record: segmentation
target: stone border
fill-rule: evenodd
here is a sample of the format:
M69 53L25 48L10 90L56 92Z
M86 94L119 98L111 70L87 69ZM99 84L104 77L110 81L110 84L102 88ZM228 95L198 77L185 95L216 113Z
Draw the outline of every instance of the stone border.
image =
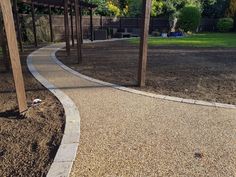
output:
M32 60L34 56L35 52L40 52L38 51L46 48L42 48L38 50L37 50L29 55L27 59L27 65L29 70L35 78L51 92L57 97L63 106L65 111L66 121L64 133L61 143L56 155L47 175L47 177L55 177L59 176L64 177L69 177L72 167L73 163L75 160L79 143L80 137L80 114L78 109L74 102L65 94L59 89L57 88L48 81L42 76L39 73L33 65Z
M204 106L220 108L232 109L236 109L236 105L227 104L214 102L209 102L200 100L188 99L181 98L164 95L155 94L137 90L114 84L102 81L82 74L72 69L65 65L57 59L56 54L56 52L60 50L64 47L65 47L65 44L60 47L62 48L57 48L52 54L51 56L55 63L56 63L65 70L77 76L89 81L94 82L101 85L114 88L119 90L128 92L136 94L153 98L182 103L189 104ZM108 40L94 41L91 43L96 43L107 42L123 40L125 39L111 39L113 40ZM85 41L84 43L90 43L89 41Z

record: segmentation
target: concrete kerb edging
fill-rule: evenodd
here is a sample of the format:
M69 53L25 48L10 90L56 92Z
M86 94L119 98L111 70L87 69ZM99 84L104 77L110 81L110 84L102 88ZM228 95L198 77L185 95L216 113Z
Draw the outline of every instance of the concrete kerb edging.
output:
M65 111L66 121L66 123L63 138L54 160L51 166L47 175L47 177L69 177L72 167L73 163L75 160L78 147L80 138L80 114L78 108L70 98L60 90L58 89L43 77L41 76L33 65L32 60L32 58L37 51L35 51L28 56L27 61L27 65L29 70L36 79L50 91L57 97L63 106Z
M101 85L128 92L140 95L158 99L162 99L164 100L178 102L182 103L189 104L204 106L220 108L232 109L236 109L236 105L226 104L222 103L210 102L199 100L190 99L186 99L182 98L169 96L165 95L162 95L151 93L146 92L133 89L118 85L106 82L96 79L90 77L82 74L72 69L65 65L57 59L56 54L56 52L60 50L65 46L64 42L61 47L56 49L55 50L52 54L51 56L55 63L56 63L65 70L77 76L89 81L94 82ZM119 41L123 39L114 39L112 40L108 40L96 41L91 42L93 43L99 43L104 42ZM89 41L85 41L84 43L90 43Z

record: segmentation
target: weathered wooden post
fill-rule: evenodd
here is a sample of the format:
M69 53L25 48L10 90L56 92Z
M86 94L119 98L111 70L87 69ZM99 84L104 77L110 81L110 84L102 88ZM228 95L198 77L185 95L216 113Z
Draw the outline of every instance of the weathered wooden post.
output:
M50 32L50 36L51 42L54 42L54 39L53 34L54 36L53 32L52 19L51 5L49 3L48 6L49 20Z
M9 0L0 0L0 6L2 11L4 24L6 33L9 51L13 73L15 85L16 89L17 97L19 108L20 113L22 113L27 110L27 107L25 89L24 84L22 71L19 53L16 35L13 17L12 11L11 4Z
M34 41L35 41L34 44L36 48L38 45L37 37L37 33L35 21L35 12L34 3L35 2L31 1L31 8L32 22L33 27Z
M70 37L69 24L68 9L68 0L64 0L64 20L65 32L66 48L67 54L69 57L70 53Z
M18 9L17 0L13 0L13 9L15 22L17 31L17 35L20 48L21 52L23 52L23 48L22 37L21 30L19 22L19 18Z
M93 41L94 39L94 34L93 21L93 9L91 8L89 9L90 17L90 38L91 36L90 40Z
M79 0L75 0L75 14L76 30L77 46L77 51L78 63L81 63L82 61L81 43L81 35L80 20L81 22L80 13L80 2Z
M151 10L152 0L143 0L143 10L142 21L142 25L140 41L139 58L139 64L138 79L138 83L140 87L146 86L145 85L146 75L147 59L148 41L149 28L150 20L150 16Z
M0 44L2 49L3 63L5 66L6 71L9 71L10 69L10 65L8 59L7 44L5 38L5 33L4 28L2 22L2 17L0 14Z
M71 27L71 35L72 45L74 48L74 28L73 25L74 27L73 20L73 7L72 0L70 0L70 13Z
M83 44L83 24L82 26L83 20L82 9L81 5L79 8L79 12L80 24L80 36L81 44Z

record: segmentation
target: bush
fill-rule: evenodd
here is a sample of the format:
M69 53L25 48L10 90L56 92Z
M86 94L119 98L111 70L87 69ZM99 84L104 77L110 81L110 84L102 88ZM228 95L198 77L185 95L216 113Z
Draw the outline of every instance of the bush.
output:
M48 17L46 16L36 16L36 22L35 20L36 28L37 38L38 42L49 42L50 40L50 29L48 21ZM32 23L32 19L29 14L23 18L24 27L23 31L24 29L25 40L28 42L33 43L34 41L33 27Z
M178 25L178 26L186 32L192 32L196 31L196 30L200 23L201 17L201 13L199 8L197 7L191 6L187 6L180 10Z
M217 29L221 32L228 32L233 29L234 25L234 20L231 18L223 18L219 19L219 20L217 24Z

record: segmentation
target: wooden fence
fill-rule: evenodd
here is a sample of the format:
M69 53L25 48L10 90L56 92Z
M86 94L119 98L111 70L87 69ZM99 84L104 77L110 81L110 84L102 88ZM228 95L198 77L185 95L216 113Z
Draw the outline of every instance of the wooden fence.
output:
M94 30L104 28L102 29L114 28L119 29L123 29L127 28L128 30L131 29L139 29L141 24L141 18L129 18L125 17L119 18L106 17L98 16L94 16L93 18L93 22ZM58 41L64 38L64 16L60 15L55 15L57 16L52 16L52 21L54 33L54 39ZM156 30L161 31L170 29L169 28L169 20L166 18L151 18L149 31L151 34L151 32ZM211 19L203 18L200 25L199 30L201 32L212 32L216 31L216 27L217 19ZM83 28L83 32L84 38L90 38L90 17L88 16L83 16L82 20ZM47 19L47 15L42 15L45 16ZM20 16L24 16L26 15L22 15ZM74 25L74 29L75 31L75 27ZM36 18L37 20L37 15Z

